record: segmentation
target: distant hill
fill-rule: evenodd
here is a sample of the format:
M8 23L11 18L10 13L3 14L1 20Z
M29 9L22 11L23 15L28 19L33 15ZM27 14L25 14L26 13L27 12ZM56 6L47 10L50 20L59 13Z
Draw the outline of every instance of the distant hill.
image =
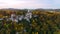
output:
M20 10L26 10L24 11L31 10L35 10L42 11L40 10L45 11L58 11L59 13L60 9L40 9L42 8L38 9L22 9L10 8L2 8L4 9L0 9L1 10L11 10L13 11L17 10L15 11Z

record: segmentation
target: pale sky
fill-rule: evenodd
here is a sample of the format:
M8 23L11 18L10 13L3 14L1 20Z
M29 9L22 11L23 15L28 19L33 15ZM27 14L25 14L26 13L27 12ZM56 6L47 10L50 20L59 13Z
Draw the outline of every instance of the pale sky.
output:
M60 8L60 0L0 0L0 9L3 8L19 8L17 9L26 8L32 9L37 8L46 8L46 9L50 8L55 9L53 8L57 9L55 8Z

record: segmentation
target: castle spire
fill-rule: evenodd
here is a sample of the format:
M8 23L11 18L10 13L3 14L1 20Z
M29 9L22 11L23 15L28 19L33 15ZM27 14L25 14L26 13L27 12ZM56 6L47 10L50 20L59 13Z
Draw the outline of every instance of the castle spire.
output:
M29 10L28 8L28 12L31 12Z

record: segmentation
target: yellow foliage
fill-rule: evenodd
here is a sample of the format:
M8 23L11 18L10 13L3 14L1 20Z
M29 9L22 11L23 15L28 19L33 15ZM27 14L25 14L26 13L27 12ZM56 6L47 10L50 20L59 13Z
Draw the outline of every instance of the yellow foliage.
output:
M38 32L34 33L37 34L38 34Z
M4 15L0 14L0 18L4 17L2 16Z

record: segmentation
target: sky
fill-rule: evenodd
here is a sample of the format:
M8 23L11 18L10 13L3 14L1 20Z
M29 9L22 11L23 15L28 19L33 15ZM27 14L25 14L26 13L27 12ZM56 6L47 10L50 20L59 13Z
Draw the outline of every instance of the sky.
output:
M22 9L26 8L31 9L41 8L48 9L60 9L60 0L0 0L0 9L3 8L13 8Z

